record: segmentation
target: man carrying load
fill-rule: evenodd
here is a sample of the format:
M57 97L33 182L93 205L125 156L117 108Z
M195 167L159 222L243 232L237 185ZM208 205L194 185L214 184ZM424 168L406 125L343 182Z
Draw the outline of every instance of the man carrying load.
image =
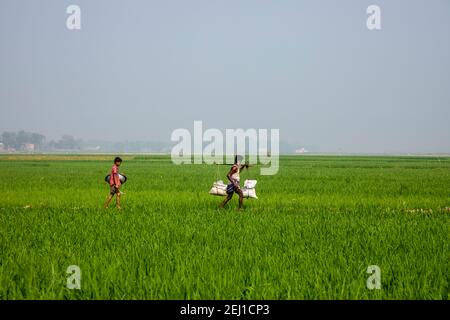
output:
M221 203L220 207L222 208L230 201L233 196L235 192L239 195L239 210L243 210L243 202L244 196L242 191L240 187L240 171L244 168L248 168L248 164L242 165L242 156L237 156L236 154L234 163L227 175L227 177L230 182L227 186L226 192L227 196L225 200Z
M116 207L117 209L121 209L120 204L120 189L121 183L119 175L119 168L122 162L122 160L119 156L114 159L114 164L111 170L110 176L109 177L110 193L108 197L104 206L107 209L114 195L116 195Z

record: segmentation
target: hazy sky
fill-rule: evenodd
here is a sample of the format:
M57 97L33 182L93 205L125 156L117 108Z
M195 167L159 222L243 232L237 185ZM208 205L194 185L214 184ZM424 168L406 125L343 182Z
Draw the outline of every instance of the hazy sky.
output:
M202 120L207 128L279 128L281 140L330 152L450 152L450 0L346 1L254 0L62 1L0 0L0 131L24 129L43 133L50 139L68 133L82 139L124 140L169 140L171 132L177 128L193 128L193 120ZM382 31L369 31L366 27L366 9L371 3L381 6ZM71 3L81 6L81 30L70 31L66 28L67 8Z

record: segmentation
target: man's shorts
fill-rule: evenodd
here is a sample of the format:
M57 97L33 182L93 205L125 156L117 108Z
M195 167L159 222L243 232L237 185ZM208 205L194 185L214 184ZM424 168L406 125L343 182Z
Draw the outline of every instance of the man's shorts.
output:
M115 188L117 187L113 185L114 186L110 186L110 194L112 195L119 194L120 192L119 188Z
M232 183L230 183L227 185L226 192L228 195L232 195L235 193L233 192L239 193L239 188L238 188Z

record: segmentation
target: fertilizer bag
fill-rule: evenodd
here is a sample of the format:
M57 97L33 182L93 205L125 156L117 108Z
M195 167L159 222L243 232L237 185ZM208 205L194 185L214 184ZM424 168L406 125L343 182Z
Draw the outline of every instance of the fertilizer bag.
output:
M257 183L257 181L255 180L245 180L243 189L242 190L243 194L245 198L252 198L257 199L255 187Z
M225 196L226 194L226 187L227 187L223 182L222 180L217 180L219 181L214 182L212 187L209 192L209 194L214 195L221 196Z

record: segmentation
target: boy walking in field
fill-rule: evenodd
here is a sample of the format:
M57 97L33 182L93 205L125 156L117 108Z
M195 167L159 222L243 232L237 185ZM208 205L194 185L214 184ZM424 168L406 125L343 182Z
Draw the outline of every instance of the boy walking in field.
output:
M107 209L114 195L116 195L116 207L117 209L121 209L120 204L120 190L121 182L119 176L119 168L122 162L122 160L119 156L114 159L114 164L111 170L109 181L110 189L110 193L108 197L104 206Z
M227 177L230 182L227 186L226 192L228 196L224 200L220 206L222 208L230 201L234 193L237 193L239 196L239 210L243 210L243 202L244 196L242 191L240 187L240 170L244 168L248 168L248 164L241 165L242 160L242 156L235 156L234 164L231 168L227 175Z

